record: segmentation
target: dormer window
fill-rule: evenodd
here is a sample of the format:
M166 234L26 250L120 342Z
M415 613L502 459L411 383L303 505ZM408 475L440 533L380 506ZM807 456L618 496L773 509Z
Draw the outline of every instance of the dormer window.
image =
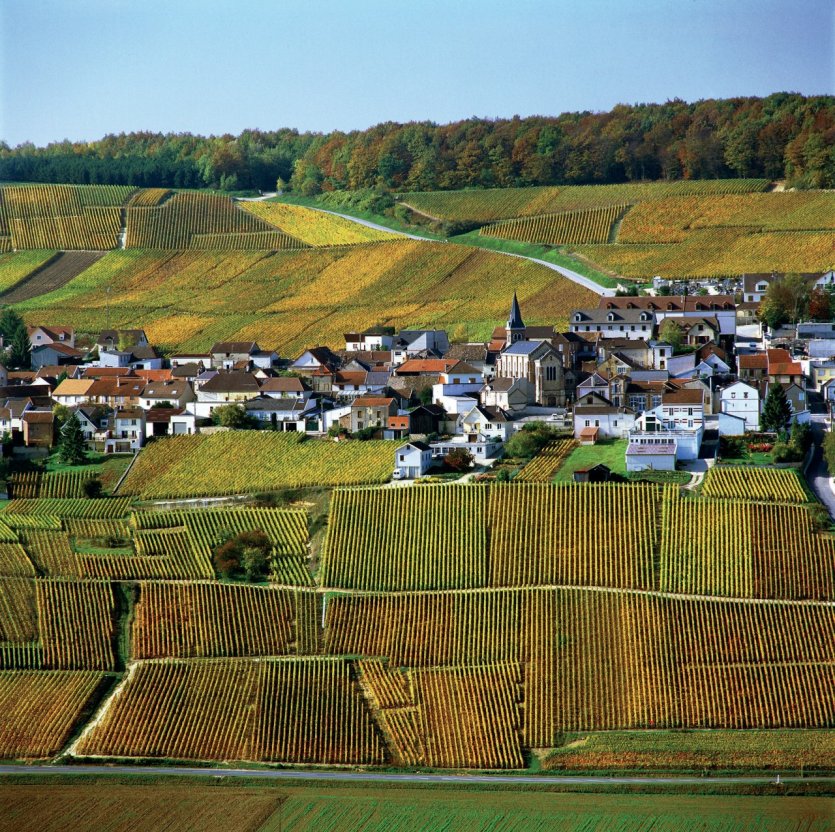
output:
M612 312L610 312L607 317L608 321L610 321L610 322L615 320L615 314Z
M575 322L579 322L580 321L582 316L578 313L579 314L575 314L574 318Z

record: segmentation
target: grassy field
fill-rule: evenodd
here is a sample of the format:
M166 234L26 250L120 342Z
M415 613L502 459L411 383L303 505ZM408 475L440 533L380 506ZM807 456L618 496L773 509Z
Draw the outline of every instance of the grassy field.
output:
M442 830L522 832L583 832L590 829L607 832L653 828L654 832L682 832L696 824L713 832L736 832L756 829L765 832L824 832L830 820L831 802L824 797L564 793L530 787L470 787L362 784L354 785L245 781L209 782L192 778L100 777L80 783L66 776L36 779L6 776L0 783L0 830L11 832L54 832L69 828L82 832L150 832L166 827L183 832L220 832L229 828L246 832L354 832L396 832Z
M588 468L601 463L607 465L614 474L626 475L625 460L625 453L628 442L624 440L603 440L594 445L581 445L574 449L564 462L554 478L554 482L561 483L573 482L573 473L578 470Z

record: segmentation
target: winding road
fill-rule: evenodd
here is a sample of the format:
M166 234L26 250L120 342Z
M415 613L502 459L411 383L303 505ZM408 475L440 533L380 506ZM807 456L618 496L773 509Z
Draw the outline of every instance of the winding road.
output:
M0 765L0 774L41 775L145 775L226 778L251 778L269 780L313 780L321 782L340 781L414 783L561 785L664 785L729 784L761 785L774 784L777 776L685 776L675 777L561 776L466 774L424 774L348 771L279 769L253 769L108 765ZM801 777L797 776L780 777L780 783L835 783L835 777L819 776Z
M615 290L603 287L575 271L540 259L519 254L499 251L494 249L484 249L500 255L528 260L551 269L566 278L602 296L610 297L615 295ZM311 209L336 216L372 229L415 240L431 242L437 242L432 239L409 233L397 231L369 221L333 211L307 206Z

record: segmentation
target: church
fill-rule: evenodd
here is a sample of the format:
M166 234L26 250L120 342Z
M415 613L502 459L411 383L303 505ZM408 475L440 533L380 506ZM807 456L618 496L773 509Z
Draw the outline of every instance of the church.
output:
M566 381L562 358L551 342L554 336L553 327L527 327L523 321L517 297L514 293L509 316L504 331L504 342L501 346L496 362L496 379L511 379L521 381L528 397L528 404L549 407L557 407L566 405Z

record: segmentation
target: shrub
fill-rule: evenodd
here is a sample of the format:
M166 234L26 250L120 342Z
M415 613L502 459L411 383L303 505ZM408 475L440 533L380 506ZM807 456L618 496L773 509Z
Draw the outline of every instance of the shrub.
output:
M102 482L96 478L90 478L85 480L82 487L86 497L90 499L97 499L101 497L103 489Z

